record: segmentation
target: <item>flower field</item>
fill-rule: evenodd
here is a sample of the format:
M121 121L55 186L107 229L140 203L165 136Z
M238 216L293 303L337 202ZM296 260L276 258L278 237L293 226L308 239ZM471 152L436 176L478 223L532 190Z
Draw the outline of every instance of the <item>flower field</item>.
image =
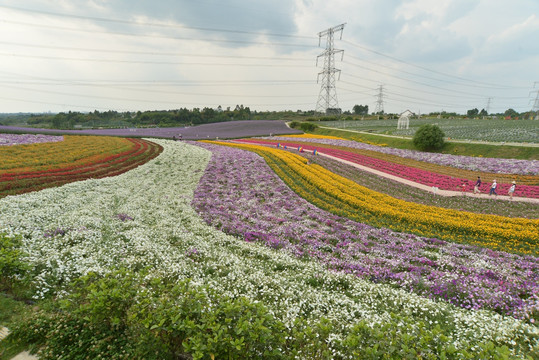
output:
M337 146L351 149L366 150L375 153L366 153L374 156L378 153L434 164L460 169L497 174L539 175L539 160L498 159L488 158L424 152L413 150L399 149L384 147L332 137L322 136L315 137L309 136L275 136L277 137L265 138L269 140L310 142L318 144Z
M38 143L5 147L0 147L0 157L2 161L0 168L0 197L43 189L89 178L97 178L117 175L135 167L157 156L161 150L160 146L146 140L105 137L77 136L65 136L65 140L54 142L43 144Z
M25 144L39 143L50 142L58 142L64 140L63 136L42 135L40 134L35 135L29 134L20 135L14 134L6 134L0 133L0 146L7 146Z
M539 198L539 175L496 174L481 172L474 172L467 170L460 170L438 165L426 165L416 160L411 164L406 164L408 161L392 156L388 160L381 159L379 154L371 152L367 155L340 148L330 148L314 144L297 142L282 142L252 139L239 140L248 143L285 146L292 148L301 148L311 151L316 150L325 154L349 161L428 186L434 186L444 190L461 190L463 183L467 192L473 190L475 179L480 175L483 181L479 191L488 192L490 186L488 182L497 179L498 183L497 191L501 194L506 194L510 186L511 181L517 181L519 185L515 191L515 196L534 198ZM528 169L533 168L528 165Z
M477 213L498 215L511 217L534 218L539 217L539 212L538 205L532 202L516 201L504 201L501 207L499 201L493 201L492 198L482 198L474 195L460 196L442 196L434 195L432 190L424 190L390 179L382 177L369 171L360 169L350 164L323 156L315 155L308 152L297 153L312 162L317 164L332 172L336 173L372 190L382 193L407 201L427 205ZM290 151L296 153L295 149Z
M309 165L306 160L299 156L279 149L247 144L221 143L222 144L255 151L264 157L272 168L293 190L312 203L335 214L379 227L387 227L395 230L415 233L422 236L437 237L457 242L483 246L493 249L532 254L536 255L539 237L539 219L504 218L492 215L475 214L405 202L367 189L347 179L332 173L317 165Z
M429 298L438 298L468 309L490 309L504 314L526 319L539 311L536 297L539 292L539 284L535 276L539 270L539 263L536 258L516 255L470 246L465 246L439 240L394 232L387 229L378 229L337 216L321 210L298 196L275 175L263 159L255 154L237 149L228 149L221 146L205 145L213 152L213 156L196 192L193 204L201 217L224 232L277 249L281 249L296 256L314 258L334 270L350 273L373 282L394 284Z
M72 358L147 359L193 358L336 359L388 358L415 359L532 358L539 350L538 263L536 253L538 220L469 213L406 202L366 189L294 154L268 147L243 144L191 143L153 139L162 151L154 159L116 176L86 179L34 192L0 198L0 245L18 261L0 257L0 287L5 291L21 291L35 301L56 300L15 328L8 339L37 345L40 359ZM64 159L55 164L26 164L27 172L66 167ZM409 219L425 221L412 229ZM389 229L392 223L398 224L400 233ZM433 236L412 234L431 230ZM84 163L82 155L72 161ZM370 218L379 222L369 226Z

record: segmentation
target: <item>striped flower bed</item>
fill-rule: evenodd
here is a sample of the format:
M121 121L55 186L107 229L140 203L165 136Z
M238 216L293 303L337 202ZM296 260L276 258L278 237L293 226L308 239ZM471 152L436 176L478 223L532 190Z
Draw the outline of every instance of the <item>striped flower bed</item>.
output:
M412 160L467 170L498 174L539 175L539 160L528 160L506 159L488 158L436 153L424 152L414 150L398 149L342 139L327 137L321 137L303 136L283 136L268 138L274 141L292 141L313 142L319 144L338 146L362 150L377 152L382 154L391 155Z
M76 160L71 163L67 163L73 156L66 156L63 151L69 151L64 143L51 144L41 153L41 157L37 159L31 157L42 145L35 144L30 148L22 148L13 156L7 152L0 152L0 160L9 157L12 167L0 171L0 197L24 193L61 185L72 182L92 178L100 178L120 174L144 163L158 155L163 150L159 145L142 139L130 139L87 137L70 137L67 142L70 149L76 148ZM98 148L91 144L93 140L106 146ZM35 166L29 166L33 160ZM91 145L87 149L84 145ZM8 163L7 159L4 164Z
M374 282L391 284L430 298L440 299L467 309L490 309L502 314L539 321L533 317L539 314L538 300L539 286L536 276L539 271L539 261L536 257L518 255L470 246L451 243L434 238L426 238L376 228L340 217L319 209L298 196L277 176L260 156L243 150L209 144L200 144L211 151L213 155L194 196L193 205L202 218L208 223L227 233L289 253L301 258L313 258L334 270L355 275Z
M422 236L435 237L456 242L482 246L497 250L529 254L536 254L539 243L539 220L533 219L512 218L490 215L476 214L406 202L368 189L359 185L354 182L330 172L315 164L309 165L305 159L295 154L278 149L250 144L240 144L227 142L216 143L254 151L263 156L271 167L292 189L310 202L321 208L341 216L378 227L386 227L399 231L414 233Z
M441 174L380 159L344 150L319 146L312 144L306 144L290 142L270 142L262 140L250 139L243 139L237 141L266 145L278 145L296 148L302 147L306 150L312 151L316 149L319 153L323 153L340 159L345 160L409 180L428 186L434 186L444 190L460 191L464 183L466 191L472 191L476 176L482 176L484 181L479 189L483 192L488 192L490 184L485 181L485 178L490 178L494 175L480 173L474 174L475 178L467 179ZM513 195L532 198L539 198L539 186L518 184ZM509 183L504 183L499 180L497 190L498 194L506 194L511 184ZM506 176L505 179L511 179L511 176ZM497 177L501 179L505 177Z

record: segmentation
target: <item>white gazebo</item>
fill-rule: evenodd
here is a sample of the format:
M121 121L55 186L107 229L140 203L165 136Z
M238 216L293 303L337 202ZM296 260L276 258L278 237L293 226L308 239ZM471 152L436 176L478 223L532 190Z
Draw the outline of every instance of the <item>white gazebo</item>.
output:
M398 120L397 129L409 129L409 121L411 116L415 115L412 111L408 110L407 110L402 113L401 113L399 118Z

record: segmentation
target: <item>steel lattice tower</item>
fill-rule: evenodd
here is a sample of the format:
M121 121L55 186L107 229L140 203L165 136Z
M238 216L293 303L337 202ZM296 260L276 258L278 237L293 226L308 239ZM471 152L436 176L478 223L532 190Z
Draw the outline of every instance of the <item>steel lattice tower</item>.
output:
M539 90L534 91L530 92L530 94L534 92L538 93L537 94L535 99L534 104L532 108L532 113L535 113L537 118L538 116L539 118ZM535 82L534 85L534 89L535 87L539 82Z
M487 116L490 112L490 108L492 99L493 98L489 97L487 102L486 109L485 109L487 113Z
M383 113L384 111L384 102L383 97L384 99L383 89L383 85L380 85L378 90L379 90L377 97L375 112L375 114Z
M335 54L341 53L341 61L342 59L344 50L338 50L334 48L334 34L339 31L341 32L341 40L342 38L342 32L345 24L342 24L318 33L319 37L319 45L320 47L321 38L326 36L326 48L324 52L317 57L317 67L318 65L318 59L323 56L324 58L324 64L323 71L319 72L317 82L322 74L322 83L316 107L316 112L329 114L332 111L340 113L337 97L335 82L335 74L339 73L340 76L340 70L335 68Z

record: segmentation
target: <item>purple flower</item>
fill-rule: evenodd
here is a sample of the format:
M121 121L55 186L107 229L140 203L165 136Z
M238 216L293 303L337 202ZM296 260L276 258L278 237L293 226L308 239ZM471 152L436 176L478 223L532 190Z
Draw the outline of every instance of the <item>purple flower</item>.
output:
M39 143L52 142L56 142L63 141L65 137L61 136L44 135L38 134L34 135L30 134L6 134L0 133L0 146L9 146L25 144Z
M433 238L425 238L410 234L394 232L388 229L379 229L331 214L316 207L297 195L269 168L264 159L253 153L233 148L201 143L197 145L212 151L213 155L194 195L192 205L206 222L227 233L300 257L309 257L326 265L328 269L352 274L371 281L390 284L427 297L442 299L464 308L477 309L490 309L502 314L522 318L535 318L539 312L539 260L531 256L522 256L473 246L452 243Z
M68 230L64 229L57 227L59 228L57 228L53 230L49 230L44 233L44 237L46 237L46 238L58 236L58 235L63 236L67 233Z
M115 216L115 217L123 222L130 220L133 220L133 218L128 215L124 213L120 213Z

